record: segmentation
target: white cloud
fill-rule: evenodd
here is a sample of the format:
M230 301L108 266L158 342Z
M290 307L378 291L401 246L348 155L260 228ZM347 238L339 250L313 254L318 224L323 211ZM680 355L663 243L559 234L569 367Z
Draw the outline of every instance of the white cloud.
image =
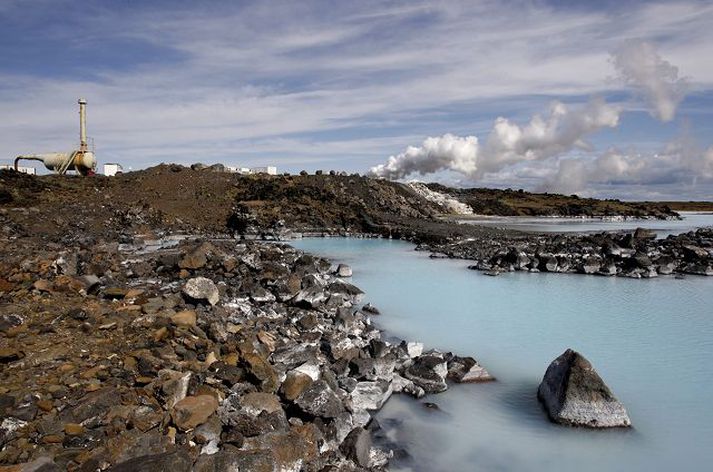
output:
M660 152L650 154L633 151L626 152L613 148L593 159L561 159L540 189L566 193L583 192L587 193L594 189L602 190L608 188L611 192L612 186L633 186L653 188L659 185L676 186L680 189L713 184L713 146L704 150L697 148L686 139L681 138L668 144Z
M674 117L678 106L684 97L687 86L686 81L678 76L678 68L662 58L651 43L638 40L628 40L612 54L611 59L614 66L624 81L640 90L645 96L652 108L651 114L664 122L671 121Z

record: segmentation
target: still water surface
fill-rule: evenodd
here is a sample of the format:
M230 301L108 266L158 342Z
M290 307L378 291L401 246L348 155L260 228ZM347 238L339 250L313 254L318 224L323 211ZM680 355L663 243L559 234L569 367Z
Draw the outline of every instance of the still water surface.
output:
M491 278L466 269L466 261L432 260L406 242L333 238L295 241L294 246L353 266L353 282L366 291L366 299L382 310L375 322L390 335L423 342L428 346L476 357L499 381L487 384L454 385L445 393L426 397L439 405L441 411L430 410L409 397L394 396L376 416L391 438L407 448L408 458L392 461L392 470L435 471L501 470L506 471L567 470L588 471L712 470L713 465L713 277L662 278L637 280L578 275L513 273ZM578 350L588 358L628 410L635 427L630 430L591 431L551 425L536 400L536 389L548 364L568 347Z
M530 217L498 217L474 216L458 221L464 224L475 224L483 226L496 227L522 231L541 232L571 232L590 233L594 232L632 230L641 227L653 230L661 238L690 231L700 227L713 226L713 212L679 212L683 219L677 220L634 220L616 221L599 219Z

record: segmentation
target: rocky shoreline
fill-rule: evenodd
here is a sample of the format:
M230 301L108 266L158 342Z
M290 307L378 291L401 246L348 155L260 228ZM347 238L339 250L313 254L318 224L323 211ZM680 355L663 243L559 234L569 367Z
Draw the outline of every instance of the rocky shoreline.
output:
M74 246L28 241L4 246L0 284L0 470L66 470L87 471L184 470L207 471L234 470L384 470L392 452L373 447L370 436L379 426L370 416L394 393L405 393L417 398L446 390L448 380L460 383L493 379L474 359L428 349L414 342L388 343L370 319L379 312L374 306L360 306L362 291L347 281L349 270L282 244L192 238L162 249L98 241Z
M490 275L515 271L587 274L636 278L651 278L661 275L684 274L713 276L713 228L705 228L659 240L652 231L640 228L632 232L610 233L604 232L590 235L572 234L526 234L507 236L497 238L487 237L460 239L445 242L423 243L417 246L417 250L434 252L433 257L445 257L471 260L475 261L471 269L483 271Z

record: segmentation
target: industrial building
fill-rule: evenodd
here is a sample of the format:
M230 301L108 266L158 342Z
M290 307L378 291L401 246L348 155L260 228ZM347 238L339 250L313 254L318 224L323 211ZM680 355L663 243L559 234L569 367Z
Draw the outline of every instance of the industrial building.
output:
M19 166L15 169L16 168L12 165L8 165L4 164L0 165L0 169L5 169L12 170L14 169L20 172L31 175L35 175L37 174L36 167Z
M225 172L244 174L242 175L255 174L260 174L277 175L277 166L255 167L251 168L245 167L239 167L225 166Z
M114 176L118 174L123 173L123 168L120 164L116 163L105 163L103 166L103 174L106 176Z

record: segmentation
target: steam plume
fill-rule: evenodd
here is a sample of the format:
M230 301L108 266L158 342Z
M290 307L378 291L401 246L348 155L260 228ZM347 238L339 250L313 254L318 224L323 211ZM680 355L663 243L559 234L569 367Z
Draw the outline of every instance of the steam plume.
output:
M611 61L622 79L627 83L639 89L644 95L652 108L651 114L664 122L671 121L674 117L678 106L684 97L686 89L686 80L678 77L678 68L659 56L653 45L647 42L636 40L628 40L611 55Z
M604 127L617 127L620 113L619 107L612 106L599 99L594 99L582 107L573 109L559 102L553 103L547 117L536 115L524 126L520 126L502 117L498 118L484 145L480 145L476 136L459 137L449 134L438 137L429 137L418 147L410 146L403 152L388 159L387 163L371 168L371 174L394 180L414 174L424 175L443 170L453 170L474 179L480 178L485 173L498 171L508 166L525 161L541 160L569 151L575 147L589 148L583 138Z

